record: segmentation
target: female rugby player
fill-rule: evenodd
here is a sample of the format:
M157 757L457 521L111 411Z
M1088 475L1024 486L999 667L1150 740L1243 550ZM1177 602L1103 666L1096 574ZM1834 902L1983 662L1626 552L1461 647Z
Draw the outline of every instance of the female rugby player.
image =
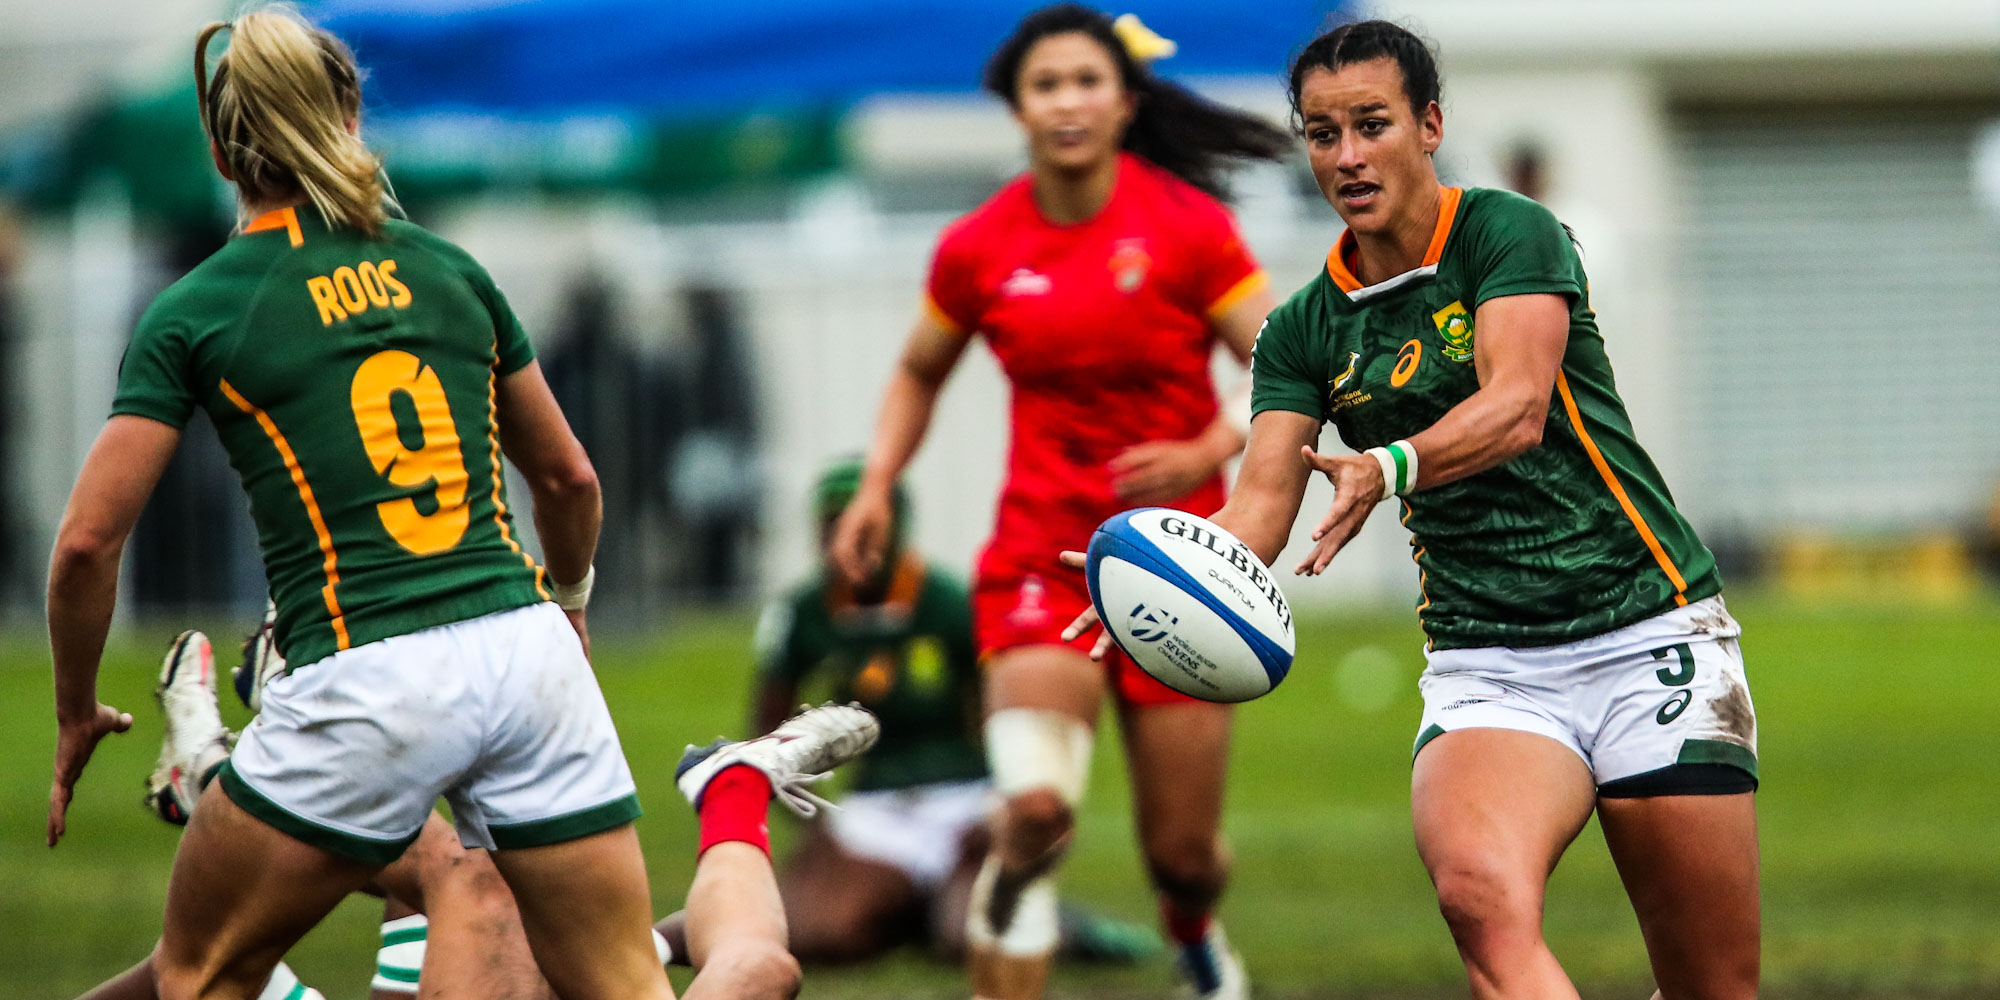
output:
M98 740L130 720L97 700L95 683L125 539L196 407L208 413L249 494L277 613L276 642L293 669L267 685L258 722L216 768L177 854L153 973L164 998L253 996L297 938L414 842L442 794L467 845L488 848L515 897L541 972L563 997L671 997L653 942L632 779L586 656L584 609L601 510L595 474L549 393L522 328L483 269L460 249L388 214L378 160L358 138L359 73L344 45L281 7L204 28L195 45L198 106L218 170L235 185L247 225L222 249L161 295L141 318L122 365L112 416L86 459L55 543L48 600L59 728L47 841L59 839L72 789ZM820 770L866 747L874 725L860 710L834 709L801 719L793 740L758 740L690 752L679 782L703 816L703 858L690 894L695 958L725 946L784 963L782 911L760 836L772 791L793 795L798 771ZM548 569L521 553L501 489L501 441L531 487ZM206 46L225 27L231 42L208 80ZM182 773L190 793L205 775Z
M1733 620L1724 609L1713 558L1674 506L1661 476L1638 444L1617 392L1578 253L1561 224L1543 207L1506 191L1441 187L1431 157L1443 137L1439 74L1425 44L1397 24L1368 20L1319 36L1291 66L1290 99L1319 186L1347 225L1319 277L1274 311L1256 347L1252 438L1222 523L1270 562L1284 545L1313 469L1328 475L1337 494L1299 573L1321 573L1380 500L1400 496L1421 575L1420 621L1429 639L1411 793L1416 839L1477 998L1576 997L1540 932L1546 879L1595 809L1635 910L1665 1000L1754 997L1757 988L1760 926L1754 801L1756 724ZM1328 420L1360 455L1319 455L1311 448Z
M924 437L938 394L974 334L984 336L1012 386L1011 455L993 534L980 560L973 594L975 633L985 661L986 748L996 789L1006 800L976 889L969 930L974 991L988 998L1040 997L1056 933L1052 871L1068 841L1086 776L1095 720L1108 692L1119 706L1144 856L1188 979L1204 997L1240 997L1243 973L1209 916L1225 884L1227 861L1219 830L1232 710L1173 693L1125 661L1104 670L1058 634L1088 596L1054 556L1116 511L1148 503L1211 512L1224 500L1219 470L1242 447L1242 433L1221 413L1208 368L1217 341L1244 360L1271 303L1264 278L1217 197L1231 160L1279 157L1286 142L1276 127L1206 102L1152 75L1141 60L1168 45L1132 21L1122 37L1105 15L1071 3L1031 13L991 59L983 85L1008 103L1028 142L1029 171L945 231L932 264L926 305L890 380L860 490L836 531L835 557L857 583L877 571L892 521L891 487Z

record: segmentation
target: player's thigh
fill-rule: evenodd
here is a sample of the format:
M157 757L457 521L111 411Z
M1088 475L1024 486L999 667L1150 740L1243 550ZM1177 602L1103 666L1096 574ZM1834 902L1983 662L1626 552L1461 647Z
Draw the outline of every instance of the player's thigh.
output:
M1228 705L1194 701L1143 706L1121 705L1121 724L1140 840L1149 860L1155 864L1198 866L1217 851L1234 710Z
M219 786L210 785L181 840L170 879L162 937L153 960L163 999L176 1000L196 995L253 997L287 950L344 898L367 882L378 867L333 853L285 835L238 806Z
M567 1000L619 997L651 998L672 996L656 953L652 935L648 883L635 829L628 823L610 830L542 846L495 851L491 858L513 892L533 955L550 984Z
M1598 805L1601 828L1639 920L1658 983L1666 1000L1682 998L1747 998L1755 995L1759 969L1760 934L1759 855L1753 793L1676 795L1636 798L1603 798Z
M1055 711L1094 726L1108 689L1103 668L1077 648L1050 642L1009 647L988 655L984 673L985 710L988 714L1009 708Z
M1591 772L1573 749L1547 736L1522 729L1470 727L1439 734L1422 745L1412 769L1412 818L1419 855L1430 874L1448 917L1483 920L1539 914L1544 885L1561 855L1586 823L1595 801Z

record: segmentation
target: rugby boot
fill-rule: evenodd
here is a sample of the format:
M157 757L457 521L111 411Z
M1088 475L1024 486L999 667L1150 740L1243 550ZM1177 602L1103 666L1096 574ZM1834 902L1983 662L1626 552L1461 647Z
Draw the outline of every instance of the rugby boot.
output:
M873 714L857 705L828 705L803 710L764 736L744 741L719 740L705 747L688 746L676 770L677 785L698 811L708 783L725 768L740 764L761 771L769 780L775 798L800 817L810 817L829 803L805 787L826 778L832 769L860 755L874 744L879 735L879 724Z
M164 718L164 735L156 767L148 779L144 802L155 814L171 824L185 825L204 784L204 777L228 757L231 736L220 718L216 694L212 646L207 636L197 631L186 631L176 639L163 660L155 696Z

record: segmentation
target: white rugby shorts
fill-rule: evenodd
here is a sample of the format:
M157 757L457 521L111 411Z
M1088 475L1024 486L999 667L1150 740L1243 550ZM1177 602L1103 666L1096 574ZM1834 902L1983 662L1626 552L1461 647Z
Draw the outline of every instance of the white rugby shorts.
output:
M365 644L290 671L266 687L260 713L245 730L218 778L232 801L270 825L302 841L363 862L386 865L414 841L440 795L447 800L465 846L505 850L558 843L614 828L639 816L635 786L596 678L568 619L554 603L540 603Z
M1737 792L1753 789L1757 781L1756 721L1738 638L1742 631L1717 595L1592 638L1555 646L1528 648L1488 647L1431 651L1419 685L1425 705L1414 752L1442 733L1469 728L1499 728L1535 733L1557 741L1578 754L1590 768L1602 796Z
M846 853L893 867L907 875L920 889L930 890L946 880L959 863L962 840L969 831L985 822L990 802L991 784L983 779L853 793L842 799L838 810L831 813L827 829L834 842Z

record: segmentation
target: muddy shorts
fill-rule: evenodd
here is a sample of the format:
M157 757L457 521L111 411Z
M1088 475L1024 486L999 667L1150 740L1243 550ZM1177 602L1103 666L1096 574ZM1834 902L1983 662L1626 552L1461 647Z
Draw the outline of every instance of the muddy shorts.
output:
M1425 705L1415 751L1443 733L1470 728L1503 728L1545 735L1577 753L1592 771L1601 797L1739 793L1757 788L1756 721L1738 639L1741 629L1716 596L1620 629L1573 643L1539 648L1488 647L1431 651L1420 685Z
M415 840L440 795L449 803L461 840L469 847L508 849L559 843L615 828L640 814L634 784L596 678L564 613L551 603L541 603L356 646L273 679L262 696L262 711L245 730L218 779L231 800L266 823L304 842L369 864L388 864Z

